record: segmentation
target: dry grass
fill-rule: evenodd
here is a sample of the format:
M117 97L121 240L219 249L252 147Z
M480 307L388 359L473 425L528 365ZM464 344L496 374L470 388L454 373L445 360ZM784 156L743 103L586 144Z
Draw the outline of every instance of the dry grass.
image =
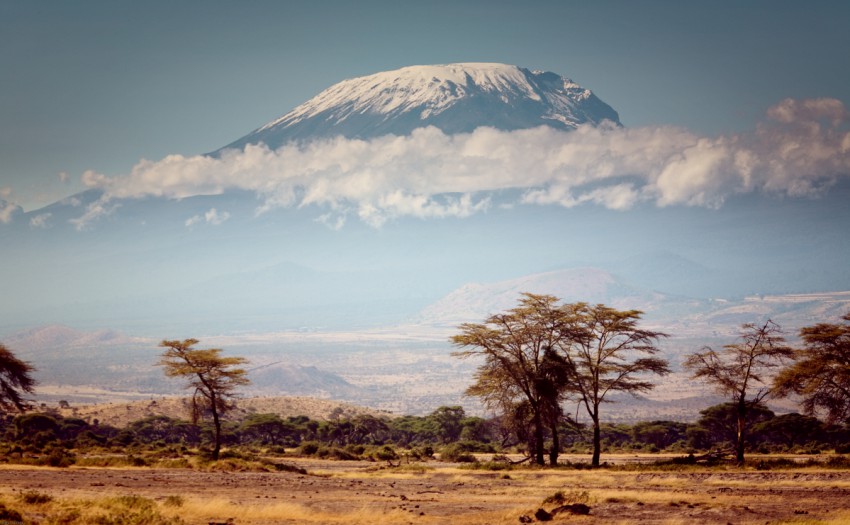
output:
M231 518L237 523L271 522L276 523L337 523L370 524L382 522L404 522L410 515L402 510L387 510L370 508L366 505L355 508L343 515L312 509L304 505L293 503L278 503L258 504L250 506L241 505L225 499L208 499L191 498L179 507L163 510L166 514L181 518L191 523L213 521L224 521Z
M793 524L794 525L847 525L850 521L850 511L840 511L835 513L827 518L816 518L802 517L779 521L777 525Z
M119 511L129 515L122 497L140 495L147 503L138 504L136 523L193 523L223 522L232 517L238 525L270 525L279 523L332 524L353 523L485 525L518 523L520 516L533 516L538 507L550 510L569 502L590 504L591 516L558 517L555 522L583 523L704 524L722 523L751 524L777 523L834 525L850 522L850 470L823 470L757 471L753 469L691 469L681 472L653 472L519 468L506 472L476 471L434 464L388 468L365 462L309 461L311 475L291 472L219 472L159 469L68 469L0 468L1 502L44 524L64 522L75 525Z

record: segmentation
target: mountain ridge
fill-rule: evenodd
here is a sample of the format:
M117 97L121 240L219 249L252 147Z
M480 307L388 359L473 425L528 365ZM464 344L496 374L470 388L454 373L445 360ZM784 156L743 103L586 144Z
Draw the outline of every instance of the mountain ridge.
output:
M227 149L240 149L249 144L263 143L274 149L290 141L341 135L350 138L368 138L386 134L405 135L418 127L434 126L446 133L470 132L478 127L487 126L507 130L522 129L546 125L560 129L573 129L582 124L600 125L606 120L620 126L619 114L590 91L567 78L551 72L535 71L510 65L489 63L457 63L453 64L408 67L340 81L283 115L213 153L218 154Z

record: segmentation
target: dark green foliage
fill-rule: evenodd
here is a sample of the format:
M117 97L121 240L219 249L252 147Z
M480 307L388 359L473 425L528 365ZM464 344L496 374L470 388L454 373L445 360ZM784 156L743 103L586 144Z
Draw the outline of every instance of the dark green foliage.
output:
M301 443L300 449L300 453L304 455L313 455L317 453L321 445L318 442L312 441L308 442Z
M394 449L387 445L385 445L379 449L372 454L373 458L380 461L390 461L398 459L398 455Z
M459 440L463 427L462 423L465 417L465 412L463 408L459 406L441 406L428 417L437 425L438 437L442 443L449 443Z
M814 417L791 413L771 418L753 425L752 432L756 435L759 442L779 446L788 449L797 446L803 446L810 443L824 442L826 433L824 424Z
M659 450L668 448L677 443L686 439L687 426L685 423L669 421L654 421L650 422L644 422L635 424L631 429L631 437L635 442L648 444Z
M302 434L302 429L292 422L285 421L276 414L251 414L243 420L237 429L242 443L251 443L265 445L275 445L296 446Z
M472 454L469 446L462 443L454 443L444 447L440 453L441 460L449 462L468 463L477 462L477 458Z
M200 428L188 421L172 418L162 415L154 415L132 422L127 429L135 439L143 443L153 443L159 441L166 443L182 443L190 445L198 445L200 441Z
M795 363L782 371L774 380L774 388L778 395L785 396L793 393L801 396L803 412L812 416L817 412L824 413L829 423L850 423L850 313L843 315L843 324L833 323L822 323L802 328L799 333L804 342L804 348L796 350L794 355Z
M390 433L390 439L398 445L407 447L427 443L438 443L438 429L436 423L427 417L413 416L408 415L393 419L388 422L388 426Z
M684 368L691 370L693 379L700 379L714 386L717 391L732 403L736 411L736 434L735 447L736 459L739 464L744 464L746 445L752 441L748 436L751 427L755 422L752 410L771 394L771 388L768 383L770 371L795 355L795 351L786 345L781 328L770 320L762 324L749 323L742 325L737 343L724 345L722 350L716 351L707 346L700 352L689 355L683 363Z
M738 433L738 407L736 403L732 402L712 406L700 412L701 418L697 421L695 430L688 430L687 434L690 447L701 450L732 447L733 451L737 447ZM756 425L774 417L774 413L762 404L758 403L751 406L748 411L748 421L750 425ZM757 442L759 435L752 431L747 437L746 443L752 444Z
M367 444L378 445L383 444L389 440L391 432L385 420L368 415L359 415L351 419L323 422L319 427L317 433L319 440L338 446L344 446L350 444Z
M28 363L20 360L4 345L0 342L0 411L22 411L30 407L30 403L23 396L32 393L36 383L31 374L36 370Z
M16 434L19 439L29 436L33 436L40 433L49 433L58 437L59 424L56 418L47 414L39 413L28 413L15 418L14 422L16 429Z

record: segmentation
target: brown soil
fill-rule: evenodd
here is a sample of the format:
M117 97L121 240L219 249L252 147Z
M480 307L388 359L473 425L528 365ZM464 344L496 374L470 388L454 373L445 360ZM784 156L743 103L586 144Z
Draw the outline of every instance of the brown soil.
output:
M435 463L422 470L383 468L375 463L308 460L289 460L311 473L204 472L172 469L82 468L57 469L13 466L0 467L0 493L34 490L57 498L97 498L109 495L137 495L160 501L175 495L207 501L226 500L240 508L267 506L285 502L298 505L306 515L240 518L235 524L318 523L305 517L312 513L335 517L334 522L345 523L345 516L355 511L373 512L380 523L447 524L519 523L523 514L533 518L537 508L553 509L557 504L543 504L543 500L559 490L569 497L583 499L592 508L588 517L558 515L554 520L584 523L705 523L764 524L791 523L805 518L805 523L843 523L850 519L850 472L807 469L780 471L760 471L740 469L675 472L625 472L602 470L517 470L506 472L471 471ZM189 523L224 522L229 516L210 514L183 517Z

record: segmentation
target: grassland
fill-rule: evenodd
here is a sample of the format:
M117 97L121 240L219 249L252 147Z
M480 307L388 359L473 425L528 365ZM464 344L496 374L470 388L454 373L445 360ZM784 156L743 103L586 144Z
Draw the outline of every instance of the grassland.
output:
M63 469L8 465L0 466L0 504L19 514L23 523L64 524L226 523L228 519L240 525L364 523L411 524L515 524L527 519L536 522L535 514L540 507L547 511L566 504L579 503L589 506L589 515L557 514L553 522L673 524L707 523L762 524L829 524L850 523L850 470L812 466L762 470L751 467L684 467L673 470L649 468L557 469L515 468L508 470L469 469L458 465L434 462L389 467L379 463L360 461L326 461L303 458L286 458L286 463L307 471L251 472L192 469L72 467Z

